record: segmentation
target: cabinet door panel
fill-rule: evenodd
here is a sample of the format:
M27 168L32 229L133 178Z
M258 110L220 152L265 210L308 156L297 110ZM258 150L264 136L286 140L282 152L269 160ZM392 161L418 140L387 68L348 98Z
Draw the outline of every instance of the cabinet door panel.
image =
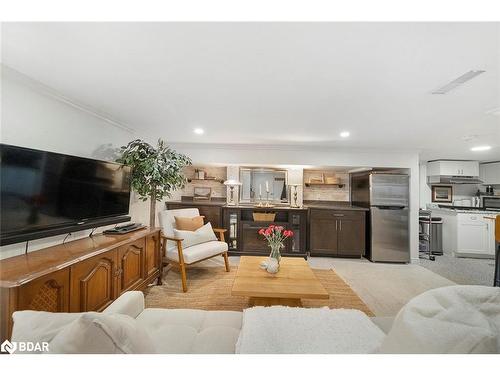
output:
M338 249L337 243L338 239L336 225L337 219L328 219L311 217L310 224L310 252L316 254L337 255Z
M459 221L457 237L457 252L460 253L483 254L488 255L488 227L484 222L478 219L477 221L461 222Z
M263 253L270 252L270 247L269 249L268 243L264 236L260 235L258 231L263 228L267 228L270 223L262 223L257 222L253 223L242 223L242 243L239 250L250 253Z
M141 239L129 244L123 246L118 249L118 259L120 267L119 272L120 276L119 289L119 294L120 294L128 290L132 290L145 279L145 269L144 265L145 255L145 239Z
M496 163L491 163L481 164L480 167L480 174L484 184L499 185L500 185L500 162L494 162Z
M161 258L159 242L159 234L154 234L146 237L145 261L145 276L147 277L153 274L155 271L159 269Z
M64 269L45 276L23 285L19 288L18 305L17 310L32 310L54 312L69 312L69 292L70 288L69 283L69 269Z
M96 311L101 311L107 307L117 296L116 274L117 272L117 254L116 250L112 250L103 254L81 262L71 267L71 291L70 312Z
M364 217L360 217L356 218L344 218L339 220L338 231L338 255L342 256L361 256L365 251L365 224Z

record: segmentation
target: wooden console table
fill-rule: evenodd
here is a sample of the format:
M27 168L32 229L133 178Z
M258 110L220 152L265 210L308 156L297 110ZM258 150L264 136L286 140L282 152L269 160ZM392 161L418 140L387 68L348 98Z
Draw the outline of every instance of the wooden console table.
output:
M160 281L161 258L159 237L160 228L140 230L123 235L97 235L69 242L0 261L0 329L1 341L11 336L12 322L12 313L19 310L36 310L54 312L102 311L120 295L128 290L141 290L156 280Z

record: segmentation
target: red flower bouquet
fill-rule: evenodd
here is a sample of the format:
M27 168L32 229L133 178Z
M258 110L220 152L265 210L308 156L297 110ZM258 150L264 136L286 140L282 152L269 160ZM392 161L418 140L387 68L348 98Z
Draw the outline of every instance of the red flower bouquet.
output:
M263 262L262 267L267 269L270 273L276 273L279 268L279 264L281 257L280 251L284 246L284 241L288 238L293 236L293 230L287 230L282 226L278 226L271 224L266 228L262 228L257 232L266 238L271 249L270 257L269 261Z

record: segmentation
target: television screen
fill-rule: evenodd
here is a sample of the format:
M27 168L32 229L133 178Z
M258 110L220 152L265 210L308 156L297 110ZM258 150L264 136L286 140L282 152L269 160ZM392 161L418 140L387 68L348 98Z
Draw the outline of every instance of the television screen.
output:
M130 192L131 168L120 164L7 145L2 144L0 154L1 216L1 237L37 232L52 228L81 224L108 217L127 215L129 210Z

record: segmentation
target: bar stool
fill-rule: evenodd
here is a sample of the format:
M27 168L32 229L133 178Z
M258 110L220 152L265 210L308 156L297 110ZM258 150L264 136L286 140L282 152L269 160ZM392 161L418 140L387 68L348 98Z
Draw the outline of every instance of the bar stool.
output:
M432 243L432 214L431 210L419 210L419 242L421 241L427 244L427 251L419 250L419 258L424 259L428 259L435 262L435 257L432 253L431 245Z

